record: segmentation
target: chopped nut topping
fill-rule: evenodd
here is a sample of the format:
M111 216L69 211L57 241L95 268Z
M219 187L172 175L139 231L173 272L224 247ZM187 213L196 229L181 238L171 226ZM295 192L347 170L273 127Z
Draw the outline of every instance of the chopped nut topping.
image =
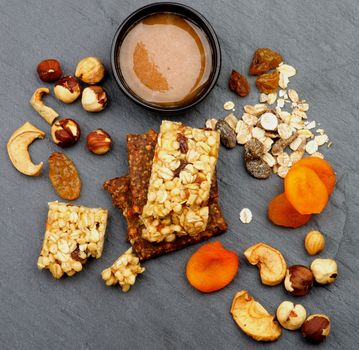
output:
M82 270L82 265L86 264L86 259L91 256L97 259L101 257L103 249L104 240L108 214L107 209L96 209L56 202L49 202L49 209L45 235L41 252L37 263L38 269L49 269L54 278L58 279L62 277L65 272L69 277Z
M130 288L135 283L137 275L143 273L145 270L145 268L140 266L139 259L133 252L132 247L131 247L122 255L108 268L103 271L101 275L107 286L119 284L122 288L122 292L127 292Z

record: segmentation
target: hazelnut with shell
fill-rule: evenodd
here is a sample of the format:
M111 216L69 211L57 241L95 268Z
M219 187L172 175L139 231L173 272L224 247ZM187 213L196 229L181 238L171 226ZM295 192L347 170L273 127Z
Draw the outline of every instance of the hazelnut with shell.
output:
M57 121L52 125L51 130L51 135L54 143L63 148L69 147L77 143L81 135L81 131L80 127L77 122L71 119L67 118L65 119L61 119Z
M83 90L81 102L84 109L89 112L99 112L103 110L106 106L108 101L107 95L105 91L102 87L98 86L92 86L88 87Z
M315 281L318 283L323 285L333 283L335 280L338 274L338 270L336 261L332 259L316 259L312 262L311 266L311 270L314 276Z
M296 330L300 328L306 319L306 311L304 307L300 304L295 304L290 301L284 301L278 306L276 314L277 319L283 328L290 330Z
M314 279L312 273L310 269L304 266L300 265L293 265L287 269L286 276L284 282L285 289L291 294L297 296L302 296L307 295L310 291L312 287Z
M59 80L62 75L62 70L59 62L55 59L47 59L40 62L37 67L37 72L39 76L40 79L45 82L53 82Z
M331 326L329 317L325 315L321 314L314 314L309 316L303 324L301 328L301 333L304 338L310 342L315 343L321 343L329 335L330 331L330 326Z
M71 76L66 76L57 81L54 88L54 93L57 98L61 101L67 104L73 103L80 95L81 93L81 89L77 79Z
M324 249L325 245L325 240L324 236L321 232L315 230L308 232L307 235L306 234L304 244L306 250L308 254L312 256L317 254L321 252Z
M98 155L102 155L110 151L112 144L112 140L109 134L105 131L101 129L97 129L89 133L87 137L87 147L89 150L91 152Z
M105 74L105 68L102 62L98 58L94 57L86 57L81 60L76 67L75 76L85 83L92 85L97 83L101 81Z

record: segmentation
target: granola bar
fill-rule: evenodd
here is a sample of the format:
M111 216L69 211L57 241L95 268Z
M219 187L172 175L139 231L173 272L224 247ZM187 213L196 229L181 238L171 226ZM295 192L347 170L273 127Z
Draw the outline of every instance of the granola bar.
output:
M69 277L81 271L83 266L86 262L88 257L100 258L102 254L106 229L108 213L107 209L97 208L87 208L83 206L76 206L71 204L61 203L55 201L48 204L49 208L45 234L42 249L37 263L38 269L49 269L55 279L60 279L65 272Z
M127 292L130 288L135 283L137 275L143 273L146 269L139 264L139 258L133 253L132 246L114 262L109 268L105 269L102 273L102 277L108 287L109 286L119 284L122 288L122 292Z
M151 169L152 165L152 159L145 159L142 151L140 155L138 149L130 142L136 138L128 138L128 152L131 153L133 158L137 158L139 166L137 167L138 177L135 182L128 176L124 176L109 180L104 183L104 187L112 196L113 205L123 212L128 224L128 239L136 252L140 260L145 260L178 250L190 245L198 243L225 232L227 225L221 213L218 202L218 192L216 176L214 175L211 186L209 201L209 218L206 230L195 236L188 235L179 237L174 242L167 242L163 241L159 243L146 241L142 236L142 232L143 226L138 214L134 212L131 193L129 190L131 181L133 187L140 193L141 186L144 192L148 187L150 176L146 169ZM147 151L153 154L154 145L153 148ZM140 213L143 207L139 207ZM131 170L131 162L130 164L130 172Z
M212 180L217 162L219 146L219 135L216 131L191 128L175 122L163 121L160 129L152 165L151 176L148 188L147 202L142 211L141 218L145 226L142 232L143 237L151 242L172 241L182 235L196 235L205 230L208 222L209 211L208 202Z

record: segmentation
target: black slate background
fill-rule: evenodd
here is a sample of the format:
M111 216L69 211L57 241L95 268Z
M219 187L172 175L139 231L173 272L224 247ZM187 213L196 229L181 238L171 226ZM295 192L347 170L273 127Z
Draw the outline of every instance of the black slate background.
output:
M332 318L332 333L320 349L357 349L359 243L357 234L359 201L358 149L359 65L358 24L359 8L356 0L328 1L232 0L184 1L204 14L214 26L222 45L223 63L221 76L213 92L201 105L176 119L200 128L207 117L222 117L227 114L222 108L224 101L233 100L239 113L243 104L257 102L257 89L244 100L227 91L227 79L232 67L246 73L254 50L258 47L270 47L281 52L287 62L297 68L297 74L290 83L310 104L310 118L320 122L334 143L332 150L322 150L337 171L338 183L325 212L311 221L307 226L293 231L274 227L266 220L266 206L269 200L282 189L281 180L277 177L261 182L248 176L241 163L242 147L221 151L218 167L221 204L229 224L229 231L219 238L225 246L238 252L242 263L238 276L230 286L214 294L202 295L191 288L185 280L184 269L188 257L195 251L194 247L146 263L146 272L129 293L123 294L116 288L106 288L99 274L116 259L128 246L124 239L126 227L123 219L111 205L110 199L101 187L104 180L127 172L125 138L127 133L141 133L151 127L157 129L161 120L160 116L146 111L126 99L120 92L110 74L103 83L111 98L111 106L103 113L95 115L84 112L78 102L68 107L48 96L46 101L64 116L76 118L84 134L97 127L110 131L115 141L113 152L103 157L97 157L85 151L85 137L74 147L65 151L76 163L83 181L83 189L78 204L108 207L111 215L103 257L99 260L89 262L84 271L72 278L55 281L48 272L37 271L36 262L40 250L47 211L47 202L58 199L46 177L47 165L39 178L26 177L17 172L9 162L5 145L12 132L27 120L48 133L46 139L32 145L31 154L35 162L45 161L52 151L58 150L50 139L48 126L29 105L28 101L34 89L42 85L35 73L36 62L48 57L58 57L66 73L73 73L77 62L84 56L93 55L102 58L109 70L110 45L116 28L127 15L149 1L72 1L0 0L0 196L0 233L0 349L260 349L315 348L305 343L298 332L285 331L277 342L263 345L252 341L237 328L229 313L232 297L239 289L247 289L272 313L284 298L302 303L309 313L326 313ZM314 288L310 295L300 299L287 296L280 287L267 287L260 284L257 268L246 265L241 252L248 246L261 240L282 250L288 263L309 265L312 259L303 250L303 238L308 229L318 229L325 233L327 246L321 257L334 257L339 263L339 277L335 284L328 287ZM237 216L242 207L250 207L255 219L250 225L242 225Z

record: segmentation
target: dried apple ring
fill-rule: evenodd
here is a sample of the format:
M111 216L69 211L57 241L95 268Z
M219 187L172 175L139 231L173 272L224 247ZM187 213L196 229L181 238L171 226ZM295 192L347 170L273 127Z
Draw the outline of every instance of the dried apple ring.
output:
M328 192L326 187L323 182L315 172L308 167L300 166L291 169L286 176L284 181L285 195L294 208L301 214L318 214L322 212L328 201Z
M300 160L293 165L293 169L300 166L304 166L311 169L316 173L327 188L329 194L331 194L335 186L336 180L336 175L333 169L329 163L325 160L317 157L307 157Z
M304 225L311 219L311 215L309 214L302 215L293 207L286 197L285 192L272 199L268 206L267 214L270 221L274 224L278 226L288 227L293 228L297 228Z
M237 254L232 251L225 249L220 242L211 242L213 243L208 243L199 248L190 258L186 267L186 275L189 282L193 287L202 292L207 293L213 292L221 289L228 285L233 280L237 273L239 262Z

